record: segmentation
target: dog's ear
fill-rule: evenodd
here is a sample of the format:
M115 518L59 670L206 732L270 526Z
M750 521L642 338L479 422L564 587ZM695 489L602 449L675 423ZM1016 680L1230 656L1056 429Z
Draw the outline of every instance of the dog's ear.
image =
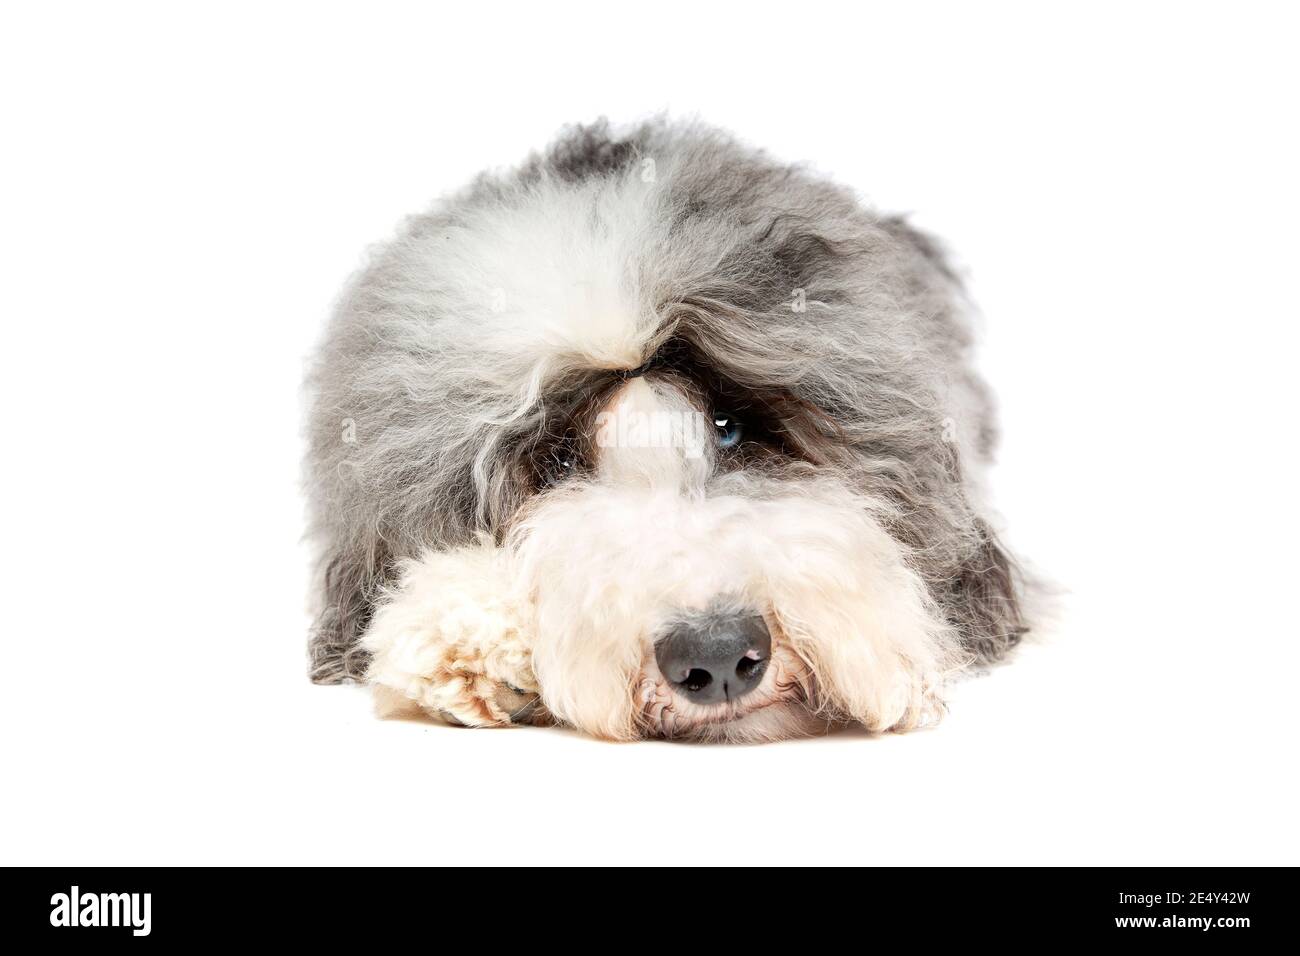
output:
M374 613L374 603L390 572L390 562L385 554L368 554L361 551L338 549L324 558L320 574L320 603L310 640L310 677L313 682L327 684L363 680L369 661L369 654L358 644Z
M1016 644L1027 630L1022 605L1024 578L1020 569L984 521L976 521L977 542L958 568L942 601L950 621L958 628L965 646L983 664L1000 659Z
M1022 571L985 521L976 517L971 526L962 521L953 530L965 543L954 567L950 559L931 571L930 583L951 624L957 628L968 651L980 662L992 662L1004 656L1027 630L1023 605L1026 581ZM879 219L878 226L908 249L920 275L928 275L937 292L946 297L964 295L964 279L941 242L896 215ZM967 376L968 400L977 402L974 417L978 430L971 443L974 455L989 460L996 439L991 400L980 379ZM953 444L935 459L946 462L946 473L939 483L950 483L955 487L962 485L961 468ZM930 537L923 528L915 536L922 547ZM967 514L969 506L964 503L958 513ZM905 495L902 499L910 505L916 504Z

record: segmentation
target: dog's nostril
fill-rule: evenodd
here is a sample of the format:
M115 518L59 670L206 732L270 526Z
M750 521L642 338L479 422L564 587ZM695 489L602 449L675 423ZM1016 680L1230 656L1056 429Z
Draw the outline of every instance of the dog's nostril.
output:
M766 660L755 651L751 651L736 664L736 674L743 680L748 680L755 676L762 668Z
M692 668L681 683L687 689L694 692L701 690L709 685L712 681L712 676L708 671L698 668Z

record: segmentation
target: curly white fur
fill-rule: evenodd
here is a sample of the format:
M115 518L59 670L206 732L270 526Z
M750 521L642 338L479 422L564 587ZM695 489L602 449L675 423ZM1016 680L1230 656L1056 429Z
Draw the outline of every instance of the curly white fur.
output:
M384 598L362 643L374 658L367 677L375 685L392 691L428 712L468 726L489 726L509 723L520 702L510 707L510 696L537 692L530 661L531 642L526 629L529 616L518 599L503 554L488 541L442 553L430 552L404 566L399 585Z

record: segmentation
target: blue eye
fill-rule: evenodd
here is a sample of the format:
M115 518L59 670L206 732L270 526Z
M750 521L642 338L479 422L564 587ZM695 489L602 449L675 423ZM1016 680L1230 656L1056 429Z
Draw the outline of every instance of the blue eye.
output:
M743 433L742 423L734 416L724 413L714 413L713 420L717 432L719 448L728 449L736 447L740 443Z

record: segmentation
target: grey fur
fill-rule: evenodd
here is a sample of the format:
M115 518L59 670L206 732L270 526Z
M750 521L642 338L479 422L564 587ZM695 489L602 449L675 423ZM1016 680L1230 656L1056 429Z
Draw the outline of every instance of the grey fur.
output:
M338 307L310 376L311 408L307 476L313 536L321 550L318 617L311 643L313 680L327 682L361 678L367 661L357 646L378 588L389 580L396 562L424 549L465 543L481 531L500 539L521 506L546 482L545 463L582 407L611 383L612 372L576 366L556 369L521 413L518 394L481 354L460 316L470 311L462 282L440 272L439 244L477 210L522 205L540 182L576 189L596 179L626 175L652 157L664 184L651 228L625 263L657 328L656 342L680 375L701 375L777 418L782 468L834 471L850 484L899 505L891 533L910 548L914 564L974 658L995 661L1017 642L1022 632L1019 575L983 516L973 480L990 456L995 435L988 393L969 363L970 339L961 286L935 242L904 223L864 209L849 191L798 167L781 164L712 128L656 121L619 135L602 123L573 130L513 174L483 176L466 190L412 220L354 281ZM816 306L796 315L790 301L797 288Z

